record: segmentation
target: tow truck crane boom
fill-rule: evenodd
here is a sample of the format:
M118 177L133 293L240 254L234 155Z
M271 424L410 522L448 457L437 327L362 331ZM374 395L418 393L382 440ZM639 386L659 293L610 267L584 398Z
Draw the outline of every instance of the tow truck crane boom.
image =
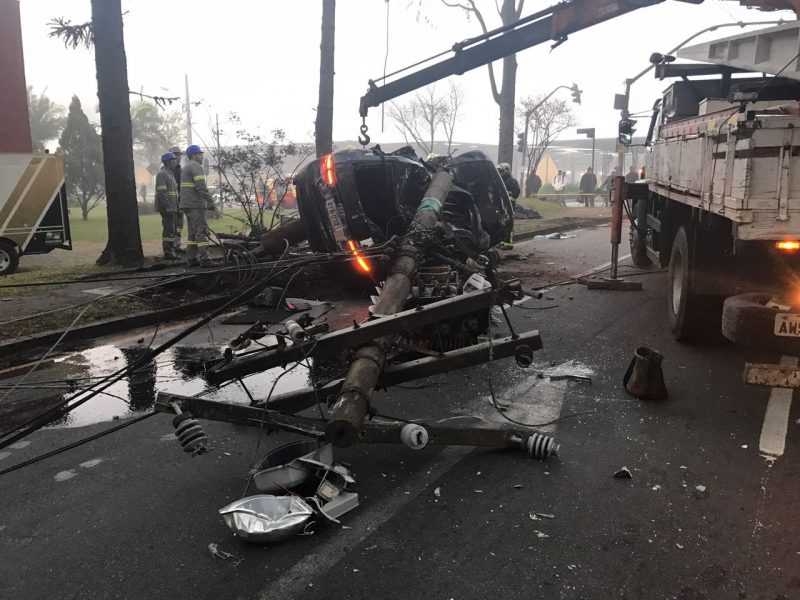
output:
M381 86L370 80L368 90L360 100L360 116L367 117L368 109L452 75L458 75L552 39L555 47L564 42L570 34L644 7L660 4L663 0L567 0L507 25L455 44L452 49L395 72L382 79ZM388 79L439 58L452 52L450 56L390 81ZM704 0L679 0L693 4L700 4Z

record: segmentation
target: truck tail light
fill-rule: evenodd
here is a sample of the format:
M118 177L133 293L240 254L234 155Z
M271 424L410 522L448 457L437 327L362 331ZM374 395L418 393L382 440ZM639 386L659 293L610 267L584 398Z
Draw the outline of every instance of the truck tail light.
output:
M358 245L352 240L348 240L347 243L348 248L354 256L356 265L360 271L366 274L371 273L372 269L371 265L368 261L360 252Z
M320 174L323 182L330 187L334 187L337 184L334 158L333 154L325 154L320 159Z
M794 240L783 240L781 241L775 242L775 248L780 251L784 253L795 253L800 251L800 241Z

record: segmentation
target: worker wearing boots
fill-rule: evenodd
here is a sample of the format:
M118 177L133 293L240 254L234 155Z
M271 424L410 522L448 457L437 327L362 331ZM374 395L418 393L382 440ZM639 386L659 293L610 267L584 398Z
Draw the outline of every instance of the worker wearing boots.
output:
M155 209L160 213L162 222L162 246L165 259L170 260L177 258L176 250L178 202L178 187L173 175L173 169L176 158L170 151L161 156L162 166L156 176Z
M191 267L207 261L208 231L206 219L206 211L214 208L212 197L206 185L205 176L202 165L203 155L202 149L196 145L191 145L186 149L187 163L181 168L180 208L186 216L188 226L187 261Z
M181 247L182 234L184 227L184 214L179 208L176 214L176 229L177 233L175 247L176 253L180 254L184 251ZM169 149L169 152L173 153L176 159L172 171L176 182L180 187L181 177L181 159L183 152L178 146L174 146ZM178 186L178 197L180 197L180 189Z

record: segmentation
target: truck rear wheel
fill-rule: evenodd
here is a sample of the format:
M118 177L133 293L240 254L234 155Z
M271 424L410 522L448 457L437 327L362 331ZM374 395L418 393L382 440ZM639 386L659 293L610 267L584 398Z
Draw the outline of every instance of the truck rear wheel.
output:
M668 291L668 317L671 331L676 340L683 341L709 340L720 337L720 327L722 300L719 296L698 294L694 285L694 277L699 257L691 250L686 227L680 226L673 241L669 264Z
M0 240L0 276L10 274L16 271L19 263L19 254L16 245L6 240Z

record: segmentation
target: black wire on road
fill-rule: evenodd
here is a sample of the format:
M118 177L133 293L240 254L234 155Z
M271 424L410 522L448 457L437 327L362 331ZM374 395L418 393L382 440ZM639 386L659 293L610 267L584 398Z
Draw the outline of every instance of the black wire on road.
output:
M153 411L133 418L110 428L48 452L41 454L0 471L0 476L7 474L42 461L46 459L57 455L113 433L145 420L157 414L157 412Z
M65 405L54 407L37 416L16 428L10 436L0 440L0 450L32 433L53 420L61 417L83 404L118 381L129 373L142 366L192 333L203 327L215 318L252 295L257 293L267 286L272 278L266 277L242 292L205 316L201 319L161 344L151 352L144 354L131 364L108 375L93 385L85 391L77 393L67 400ZM278 276L292 267L288 267L277 272L272 276Z

